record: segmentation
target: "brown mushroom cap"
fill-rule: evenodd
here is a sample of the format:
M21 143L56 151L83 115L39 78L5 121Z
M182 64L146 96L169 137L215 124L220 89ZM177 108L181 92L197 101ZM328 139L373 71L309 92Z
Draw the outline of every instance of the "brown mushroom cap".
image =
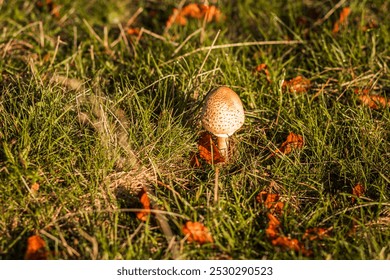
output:
M238 95L232 90L225 85L214 90L207 95L202 110L201 120L204 128L218 137L226 137L230 136L243 125L245 117L242 103Z

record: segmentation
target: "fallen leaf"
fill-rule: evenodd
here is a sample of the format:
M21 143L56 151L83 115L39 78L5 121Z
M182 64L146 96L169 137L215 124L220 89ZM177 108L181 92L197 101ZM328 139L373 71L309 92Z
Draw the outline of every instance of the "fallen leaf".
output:
M377 29L379 26L379 25L375 20L371 19L368 23L361 27L361 30L364 32L366 32L373 29Z
M274 154L279 153L287 154L291 153L293 149L300 149L302 148L304 144L304 140L302 136L291 132L290 133L287 137L286 141L282 143L281 147L280 148L276 150Z
M304 244L299 241L300 240L289 238L290 237L279 236L274 239L270 242L275 246L278 246L284 248L296 251L296 252L300 252L304 255L306 256L310 256L312 253L312 251L308 250L304 247Z
M151 207L150 206L150 201L146 191L144 187L139 194L139 198L142 205L143 206L143 210L136 212L136 216L139 220L144 221L146 221L148 216L149 216Z
M262 191L257 195L256 199L259 203L263 205L268 209L269 209L271 213L281 214L284 206L284 203L279 201L279 195L277 194L273 194Z
M174 7L172 15L169 17L166 23L166 27L168 28L172 26L174 24L178 24L182 26L186 25L187 23L187 19L181 13L179 9L175 8Z
M307 239L311 241L318 239L322 239L330 236L328 234L331 229L332 228L327 229L315 227L315 228L307 228L302 238L303 240Z
M282 88L286 89L287 88L292 93L304 93L308 91L311 87L311 81L301 76L298 76L288 81L283 81Z
M187 18L191 18L200 19L205 18L207 22L215 21L219 21L222 17L221 11L211 4L211 6L200 4L191 3L185 6L181 9L174 8L172 15L168 19L166 23L167 28L171 27L173 24L177 24L183 26L187 24L188 20Z
M42 9L45 5L49 11L54 17L59 18L60 16L59 9L57 5L51 0L47 0L45 1L38 1L36 2L36 6L40 9Z
M354 91L361 103L367 106L372 109L380 109L388 107L390 107L390 100L382 96L373 94L370 94L371 91L367 88L361 89L356 88Z
M266 235L273 245L296 251L296 252L300 252L304 255L307 256L311 255L311 251L305 249L304 245L296 239L292 239L287 237L281 236L281 224L279 220L273 215L269 213L268 212L267 217L269 219L268 226L266 229Z
M348 17L350 13L350 8L348 7L344 7L341 12L340 15L339 19L334 23L333 30L332 29L333 34L335 34L339 32L340 28L340 26L345 25L346 25Z
M364 186L358 183L358 184L355 185L352 189L352 195L358 197L360 197L364 195L365 191L365 190ZM353 204L356 200L355 197L352 197L352 202Z
M361 88L355 88L354 91L355 94L360 95L366 95L370 94L370 90L369 88L365 88L359 89Z
M278 236L279 236L280 221L273 215L271 213L267 213L267 217L269 220L268 225L265 232L268 238L272 240Z
M46 249L46 244L44 240L39 236L38 235L34 235L30 237L29 237L27 241L27 247L24 259L27 260L47 260L48 256L48 253Z
M211 5L212 6L204 5L200 5L202 12L205 17L207 22L211 22L214 18L216 22L220 21L222 17L222 14L220 10L215 7L217 6Z
M215 144L213 143L211 135L207 132L204 132L200 137L198 143L198 147L200 158L204 159L208 164L210 164L215 163L213 164L221 163L225 161L224 157L220 154L219 150Z
M259 73L263 72L266 76L267 81L270 83L271 83L271 81L270 74L268 70L268 66L266 64L262 63L257 66L256 65L255 72Z
M130 35L138 36L140 33L140 29L138 28L128 28L127 30L127 34Z
M181 11L180 10L181 15L186 17L187 16L193 18L199 19L203 17L203 13L200 6L198 4L192 3L183 7Z
M183 234L187 236L187 241L190 242L196 242L200 244L210 243L214 242L212 237L207 227L205 227L202 223L198 222L193 222L189 221L183 226L182 230Z
M31 191L34 196L37 194L40 186L39 183L36 182L32 184L30 188Z

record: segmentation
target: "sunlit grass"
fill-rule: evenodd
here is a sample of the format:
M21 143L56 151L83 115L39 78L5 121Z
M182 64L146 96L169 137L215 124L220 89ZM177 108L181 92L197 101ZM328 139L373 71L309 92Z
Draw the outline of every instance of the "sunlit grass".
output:
M339 17L339 9L314 28L312 26L332 9L332 3L272 3L268 1L219 1L218 6L226 16L224 21L208 23L191 19L186 26L173 26L163 35L164 25L177 1L167 1L165 5L156 5L154 1L58 1L60 18L53 17L46 8L38 9L32 1L14 1L3 3L0 9L0 72L0 259L23 259L28 237L38 233L45 241L53 259L241 259L389 259L390 185L390 116L388 108L375 110L362 106L356 98L355 89L370 88L373 93L389 97L389 5L386 1L352 2L348 24L337 34L332 34L332 24ZM225 84L240 94L246 113L246 124L232 137L233 151L232 161L219 170L219 204L213 204L215 167L202 162L199 169L190 165L191 156L197 151L197 140L202 129L199 119L201 101L209 89ZM266 210L256 202L256 195L263 190L279 193L285 206L280 219L284 235L300 240L314 253L310 256L273 246L265 233L267 226ZM174 252L158 222L153 216L142 224L133 213L140 205L136 192L141 186L148 186L154 205L163 212L176 239L178 252ZM211 232L215 243L200 245L187 242L180 229L187 220L202 222ZM291 132L303 135L305 142L303 148L286 155L269 156ZM299 75L309 78L313 87L306 93L289 93L282 89L282 83ZM141 6L144 10L132 25L150 30L139 38L125 34L126 22ZM313 227L329 228L329 236L323 239L302 240L306 229ZM245 46L245 42L298 40L302 43L292 44ZM352 204L352 188L359 183L365 186L366 193ZM261 63L267 63L271 84L262 73L255 73L254 68ZM237 44L231 47L193 52L210 45ZM361 27L372 21L379 26L364 32ZM30 187L37 182L40 187L34 194ZM189 38L179 51L174 50Z

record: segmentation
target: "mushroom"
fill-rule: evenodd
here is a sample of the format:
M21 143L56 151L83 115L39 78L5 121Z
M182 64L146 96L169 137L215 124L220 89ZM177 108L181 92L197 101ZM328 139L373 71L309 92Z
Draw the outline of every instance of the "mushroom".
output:
M228 137L230 136L243 125L245 117L242 103L239 96L231 89L225 86L222 86L212 91L207 95L202 109L201 120L203 127L209 132L213 134L217 137L217 144L222 156L224 157L226 162L228 161Z

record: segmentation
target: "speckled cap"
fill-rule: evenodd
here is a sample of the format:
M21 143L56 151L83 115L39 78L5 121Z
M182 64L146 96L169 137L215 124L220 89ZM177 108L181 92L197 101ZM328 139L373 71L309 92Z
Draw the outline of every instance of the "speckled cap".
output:
M202 110L201 119L203 127L208 131L219 137L226 137L230 136L243 125L245 117L242 103L238 95L232 90L226 86L222 86L212 91L206 96Z

